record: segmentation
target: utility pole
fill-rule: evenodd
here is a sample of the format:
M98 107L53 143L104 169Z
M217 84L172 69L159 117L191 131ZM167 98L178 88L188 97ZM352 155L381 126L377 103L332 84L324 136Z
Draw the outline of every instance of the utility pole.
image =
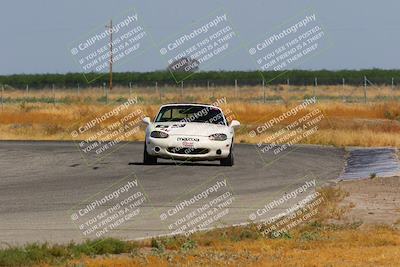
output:
M238 82L236 78L235 81L235 98L239 97L238 96L238 91L237 93L238 89Z
M313 93L313 97L316 97L316 88L318 85L318 81L317 77L315 77L314 82Z
M3 98L4 90L4 85L2 85L1 90L1 103L2 113L4 110L4 102Z
M184 83L185 82L181 81L181 99L183 102L183 93Z
M345 78L342 78L342 87L344 90L345 86ZM346 102L345 92L343 90L343 102Z
M110 49L109 69L109 87L110 91L111 91L113 87L112 80L113 77L112 76L113 70L112 72L113 62L113 27L112 20L110 20L110 24L106 26L110 31L110 41L109 45Z
M56 85L52 84L52 88L53 98L53 104L55 107L56 102L55 93L55 86Z
M265 85L265 81L263 78L262 82L263 94L263 103L266 103L266 94Z
M364 103L367 103L367 78L368 77L364 76Z

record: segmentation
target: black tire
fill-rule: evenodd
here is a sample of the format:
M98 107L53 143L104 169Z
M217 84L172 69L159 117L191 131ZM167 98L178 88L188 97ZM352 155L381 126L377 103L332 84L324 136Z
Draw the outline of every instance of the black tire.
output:
M230 151L230 152L227 158L223 159L220 160L220 165L223 166L233 166L234 164L234 158L233 147L233 143L232 141L232 145Z
M144 147L143 160L143 164L146 165L153 165L157 164L157 157L149 155L147 152L146 141L145 142Z

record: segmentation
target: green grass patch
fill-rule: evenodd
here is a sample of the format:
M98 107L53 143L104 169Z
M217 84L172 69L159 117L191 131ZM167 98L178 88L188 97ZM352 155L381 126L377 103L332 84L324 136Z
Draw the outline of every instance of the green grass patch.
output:
M129 241L123 241L111 238L99 240L92 240L79 244L72 243L65 245L51 245L47 243L41 244L36 243L27 245L23 247L11 247L0 250L0 266L31 266L36 264L45 263L53 265L60 265L72 259L76 259L85 256L91 256L113 254L130 253L136 250L138 246L138 243Z

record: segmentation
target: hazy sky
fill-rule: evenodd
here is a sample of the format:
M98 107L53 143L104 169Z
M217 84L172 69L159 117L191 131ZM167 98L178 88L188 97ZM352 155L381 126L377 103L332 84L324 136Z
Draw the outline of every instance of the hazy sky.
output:
M70 43L86 35L98 27L103 27L110 18L117 18L127 10L135 8L139 16L146 23L146 31L157 44L166 40L201 20L216 10L224 9L243 43L254 43L290 19L299 15L307 8L312 8L323 26L331 45L317 56L303 62L297 67L303 69L324 69L399 68L400 18L400 0L343 0L327 1L285 0L275 1L203 0L199 1L181 0L158 1L154 0L139 1L117 0L113 1L93 0L2 0L0 11L0 37L0 74L29 73L51 73L82 72L80 66L73 60L69 47ZM158 46L150 47L140 56L114 67L116 71L149 71L166 68L166 63L160 54ZM253 70L258 67L250 60L248 49L242 48L208 66L203 70Z

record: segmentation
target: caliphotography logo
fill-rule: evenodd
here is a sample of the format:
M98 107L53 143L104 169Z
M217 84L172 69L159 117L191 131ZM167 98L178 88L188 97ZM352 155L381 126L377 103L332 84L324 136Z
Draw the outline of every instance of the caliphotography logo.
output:
M399 266L400 240L400 67L396 57L400 40L398 11L400 3L393 1L246 1L152 1L58 0L15 1L4 0L1 7L0 78L0 266L321 266Z

